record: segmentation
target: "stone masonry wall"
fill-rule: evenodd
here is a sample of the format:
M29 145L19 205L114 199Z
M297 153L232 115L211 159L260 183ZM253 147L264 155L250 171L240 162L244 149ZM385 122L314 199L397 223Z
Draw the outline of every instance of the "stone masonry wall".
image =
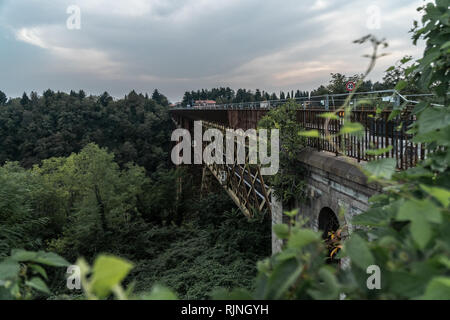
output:
M337 157L333 154L318 151L311 149L307 149L302 152L298 162L307 169L307 180L309 199L306 203L298 205L300 212L300 216L308 218L307 226L317 231L318 227L319 213L325 208L330 208L335 214L339 221L340 226L348 224L350 232L353 228L349 223L352 217L363 212L368 209L368 201L371 196L381 191L379 186L372 183L368 183L366 176L357 168L354 161L343 157ZM273 224L282 222L281 205L277 204L277 210L273 210L272 217ZM272 249L273 253L281 251L281 242L272 235ZM342 209L346 213L342 216L338 215Z

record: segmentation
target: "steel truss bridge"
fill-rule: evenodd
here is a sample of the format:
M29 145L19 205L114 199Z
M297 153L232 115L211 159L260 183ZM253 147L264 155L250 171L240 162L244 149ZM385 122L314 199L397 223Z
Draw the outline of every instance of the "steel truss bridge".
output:
M428 152L424 145L415 143L411 141L412 136L407 133L408 127L416 118L409 110L419 101L411 100L412 96L402 96L394 90L381 91L357 94L351 101L354 107L350 117L352 122L356 121L362 124L364 129L363 134L357 137L349 134L336 136L331 143L324 139L327 132L332 134L339 132L345 121L343 113L337 114L338 118L331 120L325 128L326 120L320 115L340 107L346 99L347 95L330 95L315 97L304 97L292 100L297 102L296 117L301 126L307 130L315 129L319 131L320 138L307 138L306 145L317 150L351 158L359 162L385 158L391 158L396 160L398 170L404 170L413 167L421 160L425 158ZM257 129L259 120L263 117L272 109L288 102L277 100L243 103L218 105L195 108L172 108L170 113L177 126L193 132L195 121L202 121L204 130L211 128L220 129L224 135L227 129L241 129L245 131L249 129ZM250 217L257 213L264 212L272 213L273 201L273 190L264 181L259 165L251 165L248 160L248 153L246 152L245 163L238 163L236 159L233 164L216 164L206 165L213 175L220 183L244 214ZM402 104L407 106L402 113L393 119L389 119L392 108L396 108ZM370 149L380 149L390 147L384 154L370 156L365 152ZM374 106L377 102L388 106L387 110L377 112ZM421 99L430 95L421 95L414 97ZM234 142L235 154L239 145ZM207 144L203 143L202 152Z

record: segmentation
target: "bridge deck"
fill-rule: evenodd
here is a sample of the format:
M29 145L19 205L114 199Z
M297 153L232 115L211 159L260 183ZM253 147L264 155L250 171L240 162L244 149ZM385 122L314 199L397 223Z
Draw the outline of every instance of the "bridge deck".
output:
M312 147L319 151L326 151L356 159L358 161L368 161L383 158L394 158L397 162L397 168L401 170L407 169L416 165L418 161L423 160L426 156L427 150L423 144L417 144L410 141L412 136L407 133L407 128L414 120L414 116L408 112L389 121L389 111L385 111L378 114L372 110L356 110L351 113L351 121L357 121L363 125L364 131L361 136L345 135L336 137L330 142L323 139L311 138L306 139L307 146ZM221 109L179 109L170 111L172 115L180 125L184 121L186 126L191 126L190 122L204 120L227 128L248 130L257 128L259 120L266 115L269 110L265 109L256 110L252 109L233 110ZM322 138L326 137L326 132L333 134L339 132L345 122L342 113L338 120L331 120L325 129L325 119L319 115L328 111L323 109L299 109L297 113L297 120L307 130L313 129L318 130ZM375 156L366 155L367 150L387 148L392 147L388 152ZM341 150L345 154L340 154Z

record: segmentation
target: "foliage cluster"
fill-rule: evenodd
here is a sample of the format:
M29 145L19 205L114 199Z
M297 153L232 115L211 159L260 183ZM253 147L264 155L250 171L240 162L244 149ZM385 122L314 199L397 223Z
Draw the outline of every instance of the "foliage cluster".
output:
M157 92L154 96L156 100L132 91L122 99L115 100L105 92L100 97L92 96L86 97L83 91L76 93L72 90L70 94L48 90L40 97L33 91L29 99L26 93L20 98L11 99L5 104L0 106L0 165L8 161L19 161L22 166L29 168L43 160L54 157L66 157L75 152L80 152L83 147L92 142L113 152L119 165L122 166L129 162L134 162L150 172L154 172L161 165L167 166L170 154L169 143L173 124L167 112L167 107L160 105L157 100L167 99Z
M297 112L299 105L293 100L291 100L278 108L270 110L267 115L262 118L258 124L258 129L276 129L280 130L280 148L279 159L280 165L279 172L275 175L269 177L268 182L274 190L276 197L282 201L284 206L295 206L298 202L303 201L306 197L306 187L304 177L304 169L298 165L298 156L305 146L305 138L297 134L302 130L302 126L297 121Z

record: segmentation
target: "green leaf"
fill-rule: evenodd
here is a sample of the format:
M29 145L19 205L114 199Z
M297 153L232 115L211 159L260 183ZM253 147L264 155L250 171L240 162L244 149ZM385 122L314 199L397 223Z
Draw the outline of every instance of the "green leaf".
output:
M267 257L266 259L258 261L256 265L258 272L262 273L267 274L271 271L271 263L269 259ZM284 251L283 249L282 253Z
M11 279L17 277L20 270L20 266L17 262L10 259L8 259L1 262L0 263L0 280L6 280Z
M111 292L114 287L119 284L127 275L133 266L131 263L123 259L114 256L106 255L100 255L95 261L93 268L92 283L91 281L92 288L96 295L100 298L106 298Z
M297 257L299 253L297 249L295 248L285 248L275 256L277 261L282 262L280 261L291 259Z
M446 208L449 206L450 202L450 191L447 190L442 188L436 187L431 187L421 184L420 187L426 192L435 198Z
M30 260L31 261L44 264L47 265L57 267L69 266L70 264L63 258L55 253L51 252L49 252L39 251L36 257Z
M396 167L396 159L386 158L385 159L381 159L369 162L363 166L364 171L367 173L370 179L376 178L387 179L391 179L392 176L395 171Z
M433 177L433 173L431 171L419 166L408 169L408 170L401 172L401 175L406 177L407 178L411 179L423 177L429 177L429 178Z
M322 118L338 120L340 118L333 112L325 112L327 113L323 113L318 116Z
M373 156L376 156L384 154L388 152L393 149L393 146L389 146L385 148L383 148L370 150L366 150L366 154Z
M354 216L352 219L352 224L358 225L373 226L385 226L389 224L392 214L389 210L383 210L383 208L371 208L364 213Z
M300 229L293 229L291 233L291 235L288 241L288 248L295 248L299 249L309 244L320 240L321 238L320 234L312 230L308 229L302 229L304 228Z
M417 274L410 272L400 271L395 271L387 273L386 278L386 284L389 284L389 292L409 299L413 299L424 292L427 282L428 284L429 279L427 274Z
M442 50L449 49L450 49L450 41L448 41L444 43L441 47Z
M439 210L430 200L412 200L406 202L401 206L397 215L397 219L401 221L410 221L411 223L410 229L411 235L416 244L423 250L430 241L432 234L430 223L439 223L443 220Z
M419 298L419 299L428 300L450 300L450 277L447 277L441 276L439 277L434 277L429 283L425 291L424 295Z
M368 266L373 265L375 261L373 256L365 240L355 233L351 235L349 239L345 243L345 250L346 254L350 257L352 264L364 270L366 270Z
M442 9L441 12L447 12L449 4L448 0L436 0L436 6L441 9ZM448 12L447 14L441 16L443 17L448 16ZM450 42L449 40L448 42Z
M351 123L347 123L341 128L340 133L341 134L349 134L353 135L359 133L361 133L364 129L364 127L358 122L349 122Z
M307 137L318 138L320 137L319 131L317 130L310 130L308 131L302 131L298 133L301 136Z
M400 91L404 89L409 84L404 80L400 80L395 87L395 90Z
M364 105L362 106L366 105L364 106L369 106L374 104L374 101L369 99L361 99L357 101L356 105L359 106Z
M21 249L13 249L11 252L11 259L15 260L16 261L33 261L33 259L35 259L38 253L36 252L28 251Z
M291 218L293 218L298 215L299 211L298 209L296 209L289 211L285 211L284 214Z
M417 134L413 137L412 142L417 143L436 144L440 146L450 146L450 139L448 138L450 135L450 126L446 126L448 127L442 128L440 130L430 131L431 132Z
M41 276L47 280L48 280L48 277L46 272L44 268L39 265L35 264L30 264L29 267L37 273L41 275Z
M424 219L416 219L415 221L411 223L410 231L412 235L412 237L419 247L419 248L423 250L429 242L431 238L432 232L431 228L428 222Z
M287 239L289 236L289 229L288 225L284 224L278 224L273 226L273 230L276 235L279 239Z
M412 57L406 56L404 57L400 60L401 65L402 64L404 64L410 61L411 61Z
M443 255L438 258L439 263L440 263L446 267L448 269L450 269L450 259Z
M334 274L326 267L322 267L318 273L321 281L315 282L314 287L316 288L308 290L308 293L316 300L327 300L338 299L339 295L339 285L337 280Z
M383 247L386 248L388 248L392 246L396 246L399 242L395 237L391 236L385 236L378 240L378 244Z
M428 108L429 104L425 101L421 101L417 104L416 105L413 110L413 114L418 114L427 108Z
M427 108L421 113L419 118L417 122L419 134L425 134L432 131L439 129L443 129L449 126L450 122L450 112L446 109L434 107L432 108Z
M393 110L390 114L388 118L388 121L390 121L394 119L400 114L401 114L401 110Z
M267 283L265 298L264 299L270 300L274 300L282 298L286 292L295 282L300 275L303 269L302 265L298 263L296 259L290 259L284 261L276 267L269 280Z
M91 273L91 268L84 258L78 258L76 262L76 264L80 269L80 274L85 275Z
M25 283L26 285L44 293L51 294L51 293L44 281L40 278L36 277L33 277L30 281L26 281Z
M442 223L442 216L439 208L431 201L427 199L419 200L414 199L405 202L399 209L397 217L400 220L411 220L411 221L415 219L419 216L432 223L436 223L438 224Z

